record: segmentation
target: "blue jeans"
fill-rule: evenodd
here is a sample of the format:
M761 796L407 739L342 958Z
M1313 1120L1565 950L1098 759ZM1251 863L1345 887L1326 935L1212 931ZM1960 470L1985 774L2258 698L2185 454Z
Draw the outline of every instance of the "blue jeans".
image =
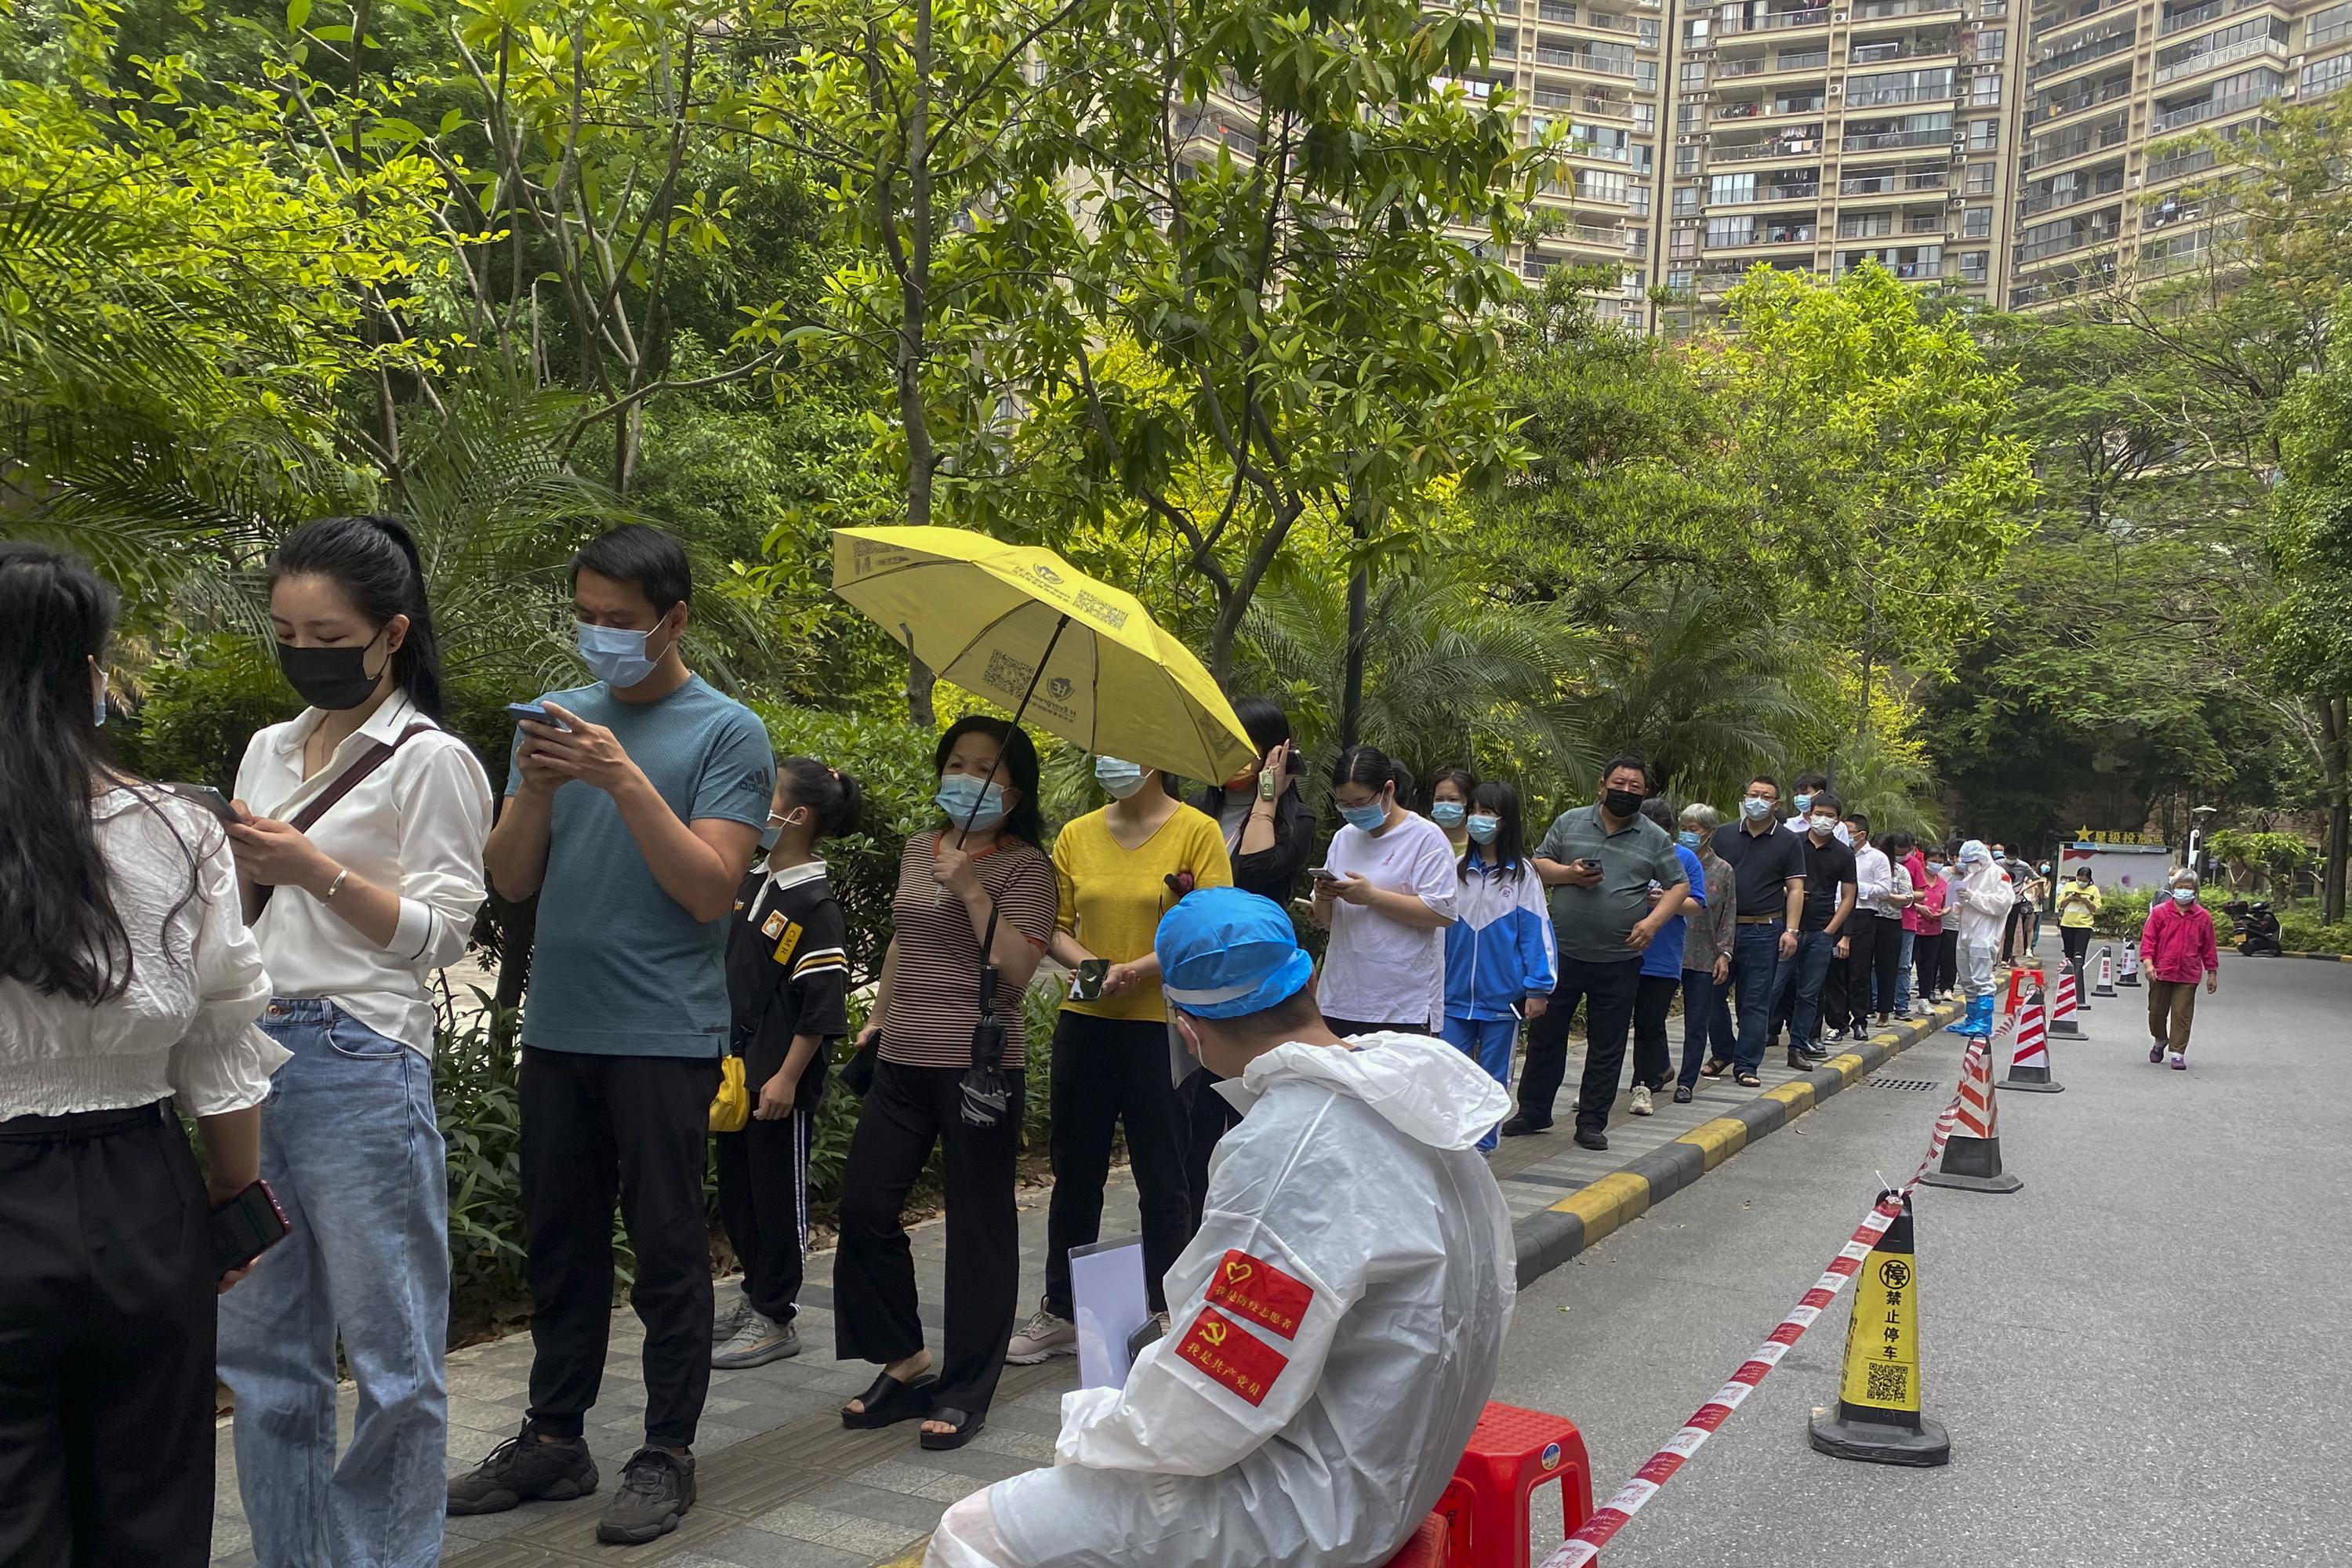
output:
M1520 1024L1513 1016L1494 1020L1475 1020L1448 1015L1443 1022L1443 1038L1478 1063L1507 1092L1509 1089L1512 1055ZM1493 1151L1499 1142L1496 1128L1489 1128L1476 1146L1482 1151Z
M261 1121L260 1167L293 1228L218 1305L218 1373L235 1393L235 1445L242 1498L259 1568L430 1568L442 1553L446 1425L444 1367L449 1285L446 1158L434 1108L431 1063L321 999L275 999L261 1026L293 1056L276 1074ZM336 1464L338 1339L358 1390L351 1444Z
M1827 931L1801 931L1797 954L1792 963L1794 995L1791 1006L1790 1041L1792 1048L1811 1047L1817 1044L1821 1016L1822 993L1841 937ZM1867 975L1860 982L1865 994L1855 999L1857 1011L1864 1010L1869 981Z
M1685 969L1682 976L1684 1014L1683 1051L1677 1083L1685 1089L1696 1085L1703 1058L1728 1060L1737 1048L1728 1006L1728 987L1716 984L1712 969Z
M1900 935L1895 1011L1899 1018L1908 1016L1911 1009L1916 933L1905 929Z
M1736 928L1731 977L1738 999L1738 1047L1733 1067L1739 1073L1754 1075L1762 1061L1767 1036L1775 1007L1785 992L1795 963L1780 960L1778 948L1782 927L1778 924L1740 924Z

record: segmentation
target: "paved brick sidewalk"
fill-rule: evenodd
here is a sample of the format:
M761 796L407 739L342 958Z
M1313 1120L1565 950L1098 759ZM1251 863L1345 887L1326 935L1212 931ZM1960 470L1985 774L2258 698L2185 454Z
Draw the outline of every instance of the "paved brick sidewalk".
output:
M449 1522L444 1562L447 1568L566 1568L570 1565L660 1563L673 1568L863 1568L891 1562L919 1542L949 1503L995 1480L1049 1461L1062 1394L1076 1384L1072 1360L1008 1370L986 1430L962 1451L933 1455L918 1447L913 1423L873 1434L844 1432L835 1412L871 1379L870 1366L834 1360L830 1253L811 1258L799 1358L749 1371L715 1373L697 1448L700 1500L677 1533L643 1548L608 1548L593 1541L595 1518L642 1430L641 1331L630 1310L617 1310L604 1389L588 1435L604 1477L604 1489L588 1500ZM1622 1096L1610 1118L1608 1151L1590 1152L1574 1145L1569 1101L1581 1069L1582 1044L1575 1040L1553 1131L1504 1142L1492 1163L1515 1220L1527 1219L1654 1149L1796 1077L1776 1057L1762 1068L1762 1090L1702 1079L1694 1103L1678 1107L1662 1093L1654 1116L1632 1118ZM518 1429L525 1401L530 1342L523 1333L450 1355L450 1469L463 1469ZM223 1424L214 1562L217 1568L246 1568L254 1562L237 1500L228 1430ZM937 1351L945 1234L936 1221L912 1232L926 1319ZM1023 1194L1024 1305L1042 1294L1046 1189ZM1132 1234L1136 1220L1133 1190L1123 1172L1115 1175L1105 1215L1104 1235ZM347 1432L352 1397L346 1388L342 1414Z

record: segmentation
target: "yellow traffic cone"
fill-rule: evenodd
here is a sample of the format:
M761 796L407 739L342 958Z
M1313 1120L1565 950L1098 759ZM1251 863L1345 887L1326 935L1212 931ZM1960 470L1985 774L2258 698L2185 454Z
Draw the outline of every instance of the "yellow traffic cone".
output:
M1944 1427L1921 1414L1921 1377L1916 1305L1918 1282L1910 1199L1905 1195L1903 1211L1890 1225L1854 1276L1855 1289L1838 1405L1834 1411L1816 1407L1810 1425L1810 1444L1815 1450L1843 1458L1925 1468L1948 1464L1951 1444Z

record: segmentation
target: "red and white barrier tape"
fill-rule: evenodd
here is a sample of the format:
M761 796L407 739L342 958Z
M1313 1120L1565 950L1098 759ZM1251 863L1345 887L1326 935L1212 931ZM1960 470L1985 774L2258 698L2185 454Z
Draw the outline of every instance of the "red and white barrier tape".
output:
M1940 1155L1957 1121L1962 1101L1958 1090L1935 1122L1927 1154L1897 1195L1877 1203L1810 1289L1751 1355L1663 1447L1541 1566L1545 1568L1583 1568L1642 1509L1739 1405L1835 1299L1902 1210L1902 1200ZM1962 1084L1990 1053L1988 1040L1973 1040L1961 1066Z

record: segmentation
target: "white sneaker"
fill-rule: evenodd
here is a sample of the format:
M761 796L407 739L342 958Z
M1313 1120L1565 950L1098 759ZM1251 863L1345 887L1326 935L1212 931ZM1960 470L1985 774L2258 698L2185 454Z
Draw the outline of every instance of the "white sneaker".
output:
M1646 1085L1637 1085L1632 1092L1630 1110L1634 1116L1648 1116L1654 1113L1652 1092Z
M2167 1066L2175 1070L2186 1070L2187 1066L2184 1054L2178 1051L2170 1051L2167 1058Z
M1055 1355L1074 1355L1076 1352L1076 1332L1075 1323L1042 1310L1034 1314L1009 1343L1005 1360L1012 1364L1026 1365L1039 1363Z

